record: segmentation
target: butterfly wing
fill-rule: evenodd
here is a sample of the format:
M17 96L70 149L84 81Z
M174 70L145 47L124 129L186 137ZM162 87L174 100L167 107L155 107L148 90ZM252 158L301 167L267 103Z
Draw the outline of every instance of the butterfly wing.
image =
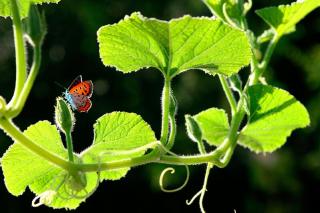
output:
M85 102L86 103L82 106L79 106L78 109L79 112L88 112L90 109L92 105L92 103L90 99L86 97Z
M72 100L74 104L76 109L80 112L88 112L92 105L92 104L91 100L87 96L80 94L76 92L72 94Z
M80 75L76 77L72 82L68 88L69 91L74 87L78 85L78 84L82 82L82 76Z
M75 93L83 95L88 97L89 99L92 95L93 90L93 86L92 81L88 80L89 81L85 81L81 82L69 89L69 93L71 94L75 94Z

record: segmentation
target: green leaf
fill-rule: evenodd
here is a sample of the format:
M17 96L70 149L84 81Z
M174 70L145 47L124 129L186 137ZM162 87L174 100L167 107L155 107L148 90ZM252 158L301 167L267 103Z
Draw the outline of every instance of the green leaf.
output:
M198 124L202 132L203 137L209 144L217 146L221 144L223 142L227 135L229 130L229 125L227 115L223 109L211 108L197 114L193 116L196 121Z
M277 31L278 36L288 33L293 32L297 23L301 20L309 13L315 9L320 6L320 0L299 0L289 5L281 5L277 7L270 7L261 9L256 11L257 14L268 24L275 30Z
M18 143L16 141L6 152L2 158L1 162L5 180L5 184L9 192L14 195L17 196L21 195L25 190L27 186L38 195L48 190L55 191L56 189L57 193L52 198L52 202L47 205L56 208L64 208L75 209L84 199L80 199L72 198L64 191L69 189L63 185L68 184L62 180L67 176L65 171L60 168L56 167L47 161L27 149ZM65 159L67 158L67 152L63 145L58 131L54 125L52 125L47 121L41 121L31 126L23 133L31 140L45 149ZM93 189L92 184L94 178L97 183L97 175L94 173L90 173L87 178L87 185L85 189L89 192ZM82 195L85 193L83 189L78 195ZM57 188L59 184L61 186Z
M232 28L218 20L203 17L199 18L195 18L188 16L172 20L168 22L155 19L149 19L144 17L139 13L134 13L130 16L127 16L117 24L104 26L98 30L98 39L100 47L100 56L105 66L112 66L125 73L136 71L143 68L154 67L167 74L174 76L184 71L191 69L200 69L212 74L219 73L229 75L238 72L240 68L248 64L251 57L251 53L249 43L245 33L239 30Z
M251 150L257 152L271 152L282 146L286 141L287 138L294 129L305 127L310 124L309 114L303 105L292 96L287 91L270 86L262 85L256 85L249 87L248 92L250 104L250 117L246 126L241 131L239 139L239 144L249 148Z
M134 152L134 153L123 154L126 151L132 150L156 141L154 133L148 124L138 115L134 113L120 112L112 112L104 115L98 119L94 126L94 131L95 135L93 144L91 146L81 153L82 158L85 163L92 163L107 162L141 156L143 155L145 151ZM116 180L126 175L126 174L130 168L123 168L114 170L106 171L101 172L101 178L108 180ZM117 155L117 151L122 153Z
M223 5L225 4L227 15L234 21L239 21L241 18L242 17L243 5L238 3L236 0L203 0L203 1L215 16L224 21L227 22L226 18L223 11Z
M35 4L52 3L57 3L61 1L59 0L17 0L18 5L21 18L23 18L27 16L31 4ZM11 6L11 1L13 0L1 0L0 3L0 16L5 17L12 17Z

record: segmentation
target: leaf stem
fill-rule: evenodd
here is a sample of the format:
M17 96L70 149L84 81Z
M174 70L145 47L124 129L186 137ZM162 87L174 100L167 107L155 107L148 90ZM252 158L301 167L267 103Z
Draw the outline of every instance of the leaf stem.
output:
M39 70L41 63L41 49L40 45L36 45L34 48L33 57L33 63L29 74L25 84L24 85L20 95L18 99L18 101L8 113L9 117L13 118L19 115L23 108L33 86L35 80L39 71Z
M236 101L232 92L229 86L228 85L227 81L225 77L221 75L219 75L219 79L225 94L229 103L231 110L233 116L236 113L237 107Z
M72 140L71 131L70 131L65 134L66 138L66 141L68 153L68 157L70 162L74 162L73 153L73 144Z
M167 143L169 130L169 114L170 100L171 84L171 80L170 78L165 76L164 86L162 94L162 120L161 131L160 142L164 145Z
M13 96L10 102L9 103L9 108L10 108L16 105L26 79L26 54L24 41L23 36L23 32L21 19L18 8L17 1L18 0L11 0L11 7L13 19L13 25L14 37L16 61L16 77L15 88Z

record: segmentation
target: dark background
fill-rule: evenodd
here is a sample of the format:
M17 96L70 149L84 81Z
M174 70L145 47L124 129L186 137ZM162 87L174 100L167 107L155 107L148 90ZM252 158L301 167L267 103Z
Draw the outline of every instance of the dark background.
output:
M89 113L77 114L77 121L74 133L74 149L79 152L91 144L93 136L92 126L96 119L105 113L115 111L125 111L139 113L150 125L159 137L161 119L160 104L160 97L163 81L159 71L149 69L126 75L109 68L105 68L99 59L96 31L103 25L116 23L126 15L138 10L145 16L167 20L189 14L193 16L211 16L210 12L200 0L103 0L96 1L84 0L73 1L63 0L58 4L47 5L40 7L46 11L48 26L48 34L43 45L43 59L41 69L25 107L20 116L14 120L22 130L40 120L53 120L55 98L63 93L63 89L56 86L55 81L67 87L77 75L82 74L84 79L90 79L94 82L95 90L92 98L93 106ZM238 146L230 163L226 169L212 169L204 204L207 212L246 212L313 212L319 210L320 196L320 150L318 121L320 117L320 10L318 9L306 17L297 27L297 31L282 39L276 49L266 76L269 83L287 90L306 106L311 116L312 125L306 129L294 131L284 146L271 154L257 155ZM177 193L169 194L159 191L158 179L164 165L151 164L132 169L122 180L103 182L95 193L79 206L76 212L88 212L96 209L105 212L199 212L198 201L188 207L184 201L191 198L202 186L205 166L191 167L191 175L188 187ZM187 137L184 130L184 114L194 114L213 106L228 109L227 103L217 79L198 71L188 71L178 76L173 83L173 89L180 106L177 118L179 127L177 140L174 148L175 152L187 154L196 152L196 146ZM9 101L13 92L15 76L14 51L11 24L11 20L0 18L0 94ZM1 173L0 182L0 212L52 212L48 207L31 208L31 202L34 196L28 189L21 197L14 197L7 192ZM267 26L253 13L254 9L292 2L275 0L263 1L254 1L254 7L249 16L249 26L259 35ZM183 169L178 168L178 175L168 176L171 188L183 182L185 174ZM12 142L4 133L0 131L0 154L2 155ZM29 50L30 59L33 53ZM243 69L242 73L249 72Z

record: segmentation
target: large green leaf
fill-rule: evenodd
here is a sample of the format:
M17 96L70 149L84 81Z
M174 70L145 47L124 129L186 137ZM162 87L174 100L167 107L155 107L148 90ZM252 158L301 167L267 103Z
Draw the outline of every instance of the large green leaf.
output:
M128 154L124 154L124 152L132 150L156 141L154 133L148 124L138 115L133 113L119 112L112 112L104 115L98 119L94 126L94 131L95 135L93 144L87 149L81 153L83 161L87 163L92 163L107 162L135 157L143 155L145 151L141 151ZM125 176L129 168L124 168L113 170L101 172L101 179L115 180ZM117 151L123 154L116 154Z
M52 3L57 3L61 1L59 0L17 0L17 2L21 18L23 18L27 16L28 14L29 8L31 4L35 4ZM0 3L0 16L4 17L8 17L11 16L12 18L11 4L12 0L1 0Z
M286 33L292 32L292 29L294 29L296 24L301 20L309 13L315 9L320 6L320 0L300 0L289 5L281 5L277 7L271 7L260 9L255 12L267 23L274 29L276 30L278 35L280 36Z
M228 120L227 115L223 109L211 108L197 114L197 115L193 116L196 121L198 124L202 132L203 137L209 144L217 146L221 144L223 142L227 135L229 130L229 124Z
M145 67L154 67L160 70L173 76L189 69L201 69L212 74L219 73L229 75L238 72L240 68L248 64L251 57L250 47L245 33L239 30L232 28L218 20L203 17L199 18L195 18L188 16L172 20L168 22L155 19L149 19L144 17L139 13L134 13L130 16L127 16L117 24L104 26L98 30L98 39L100 47L100 56L105 66L115 67L122 72L126 73L138 70Z
M74 209L86 198L80 199L70 197L70 189L66 192L69 188L64 185L68 183L63 180L67 177L66 172L60 168L56 167L52 164L27 149L18 143L16 141L6 152L2 158L1 162L5 180L6 187L10 193L16 196L21 195L25 190L27 186L38 195L48 191L54 191L57 193L53 195L52 202L47 205L56 208L63 208ZM23 134L40 146L53 153L63 158L67 159L67 152L63 145L58 131L54 125L52 125L47 121L42 121L30 126ZM94 173L90 173L90 175L86 175L87 183L84 190L76 195L85 197L86 193L92 191L97 181L97 175Z
M287 91L270 86L262 85L257 85L249 87L248 91L250 110L250 117L246 126L241 131L238 143L256 152L271 152L280 147L285 143L287 138L294 129L306 127L310 122L308 113L304 106L291 95Z

